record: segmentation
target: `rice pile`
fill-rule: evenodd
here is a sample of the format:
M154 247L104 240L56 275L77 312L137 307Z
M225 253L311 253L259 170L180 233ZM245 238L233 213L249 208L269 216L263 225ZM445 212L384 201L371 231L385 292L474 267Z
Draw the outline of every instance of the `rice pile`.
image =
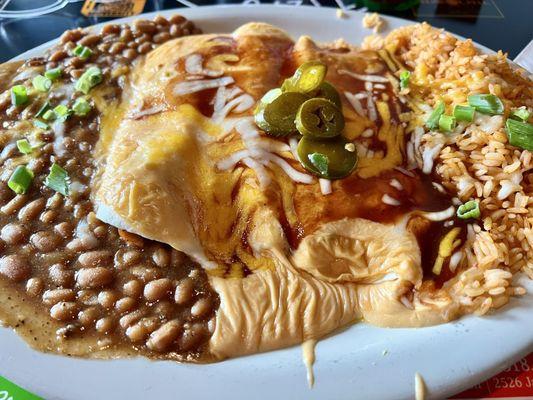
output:
M524 288L513 285L512 280L520 270L533 279L533 163L532 152L509 145L504 127L506 118L513 108L524 106L533 112L533 82L526 71L518 71L509 66L505 54L482 55L469 40L461 41L442 31L425 24L398 29L382 40L372 35L362 47L386 50L411 71L410 88L401 92L415 109L411 116L408 130L415 148L412 158L421 167L428 167L439 175L444 186L452 193L457 193L457 203L475 199L480 202L481 218L468 226L467 244L461 254L455 256L457 276L444 286L449 294L476 313L483 314L508 302L510 296L525 294ZM505 105L505 116L491 116L476 114L476 120L470 125L460 123L453 134L442 134L421 129L434 106L440 99L446 103L446 113L451 114L454 104L467 104L467 95L488 92L499 97Z

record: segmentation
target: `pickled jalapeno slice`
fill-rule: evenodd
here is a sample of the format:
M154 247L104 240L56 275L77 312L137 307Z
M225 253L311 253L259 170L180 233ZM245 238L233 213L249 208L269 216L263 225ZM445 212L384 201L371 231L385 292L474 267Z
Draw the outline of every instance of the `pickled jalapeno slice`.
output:
M354 149L347 146L348 142L341 136L333 139L321 141L307 137L303 137L299 142L297 149L299 159L304 168L318 177L328 179L340 179L350 175L356 166L357 162L357 154Z
M319 88L325 77L327 72L327 66L319 61L310 61L303 64L299 67L291 78L286 79L282 86L283 91L290 92L294 92L309 93Z
M342 111L342 104L340 95L332 84L326 81L323 81L314 94L313 97L321 98L325 98L333 103Z
M344 117L338 107L332 102L323 98L314 98L304 102L298 111L296 117L296 127L302 135L318 139L331 138L340 135L345 125Z
M301 93L293 92L289 92L281 94L268 104L260 105L255 116L255 120L258 126L267 133L273 136L284 136L296 131L295 120L299 107L309 98Z

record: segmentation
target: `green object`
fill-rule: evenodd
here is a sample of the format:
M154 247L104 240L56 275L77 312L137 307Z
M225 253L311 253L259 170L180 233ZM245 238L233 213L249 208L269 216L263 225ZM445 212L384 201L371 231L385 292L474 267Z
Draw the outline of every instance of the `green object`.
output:
M0 377L0 400L44 400L44 399L27 391L14 383L1 376Z
M37 113L36 113L35 117L39 118L43 116L48 109L49 109L50 105L48 101L46 101L41 107Z
M73 54L79 57L84 60L89 58L93 53L92 50L85 46L81 45L78 45L74 48L73 53Z
M456 105L454 108L453 112L453 116L455 117L457 121L461 121L472 122L474 118L475 112L475 108L470 106L462 105Z
M26 139L21 139L16 142L17 147L20 152L24 154L28 154L32 153L33 149L28 140Z
M297 130L303 135L317 139L330 138L340 135L345 125L345 121L341 111L329 100L322 98L314 98L306 101L301 105L297 113L295 121Z
M490 94L478 94L474 95L468 96L468 104L473 107L479 112L484 114L495 115L499 115L503 114L504 110L504 106L501 100L497 96Z
M325 176L328 175L329 168L328 166L329 164L329 160L327 156L323 154L319 153L311 153L313 154L308 154L308 158L309 160L319 172L320 174Z
M342 111L342 105L341 98L338 92L332 84L324 80L320 85L317 90L317 91L312 94L312 97L321 98L327 99L333 103Z
M517 147L531 151L533 151L533 125L529 123L515 120L509 118L506 122L506 128L508 139L510 144Z
M511 113L510 117L512 118L521 120L525 122L529 119L530 115L530 112L525 108L527 107L521 107L511 112L513 113Z
M310 61L303 64L299 67L291 78L286 79L282 86L282 91L308 93L318 89L325 77L327 72L327 66L319 61Z
M276 97L274 100L267 104L260 105L256 110L255 118L256 124L268 134L274 136L284 136L296 131L295 119L299 108L308 98L305 94L294 92L285 92Z
M64 120L66 120L72 113L72 112L67 106L63 105L57 105L53 110L57 118Z
M356 0L356 7L366 7L369 11L392 12L399 12L406 11L418 6L420 4L420 0L360 0Z
M75 115L80 116L82 117L87 115L91 110L91 106L89 102L86 99L82 98L78 98L74 103L72 109Z
M102 72L99 67L94 66L87 69L78 80L75 86L76 90L81 92L87 95L91 89L97 85L102 82L103 78Z
M439 129L444 132L450 132L454 130L456 126L456 121L455 117L446 115L441 115L439 119Z
M23 165L19 165L14 171L8 181L8 187L18 194L22 194L26 193L32 182L34 176L33 172Z
M297 151L299 159L304 168L318 177L328 179L339 179L348 176L354 169L357 163L357 153L354 151L349 151L346 147L347 141L341 136L328 140L315 140L307 137L303 137L298 144Z
M409 85L410 75L411 75L410 71L405 70L400 73L400 88L403 89L407 88Z
M50 89L52 85L52 81L48 78L44 76L40 75L38 75L33 78L32 83L33 86L37 91L42 92L48 92Z
M51 121L55 120L57 116L54 110L48 109L47 112L46 110L42 116L43 119L47 121Z
M27 92L26 87L22 85L16 85L11 88L11 100L12 104L16 106L20 106L23 105L27 103L29 99Z
M456 214L458 218L463 219L475 219L479 218L481 214L478 201L472 200L458 207Z
M67 197L69 189L69 179L67 171L65 170L57 164L53 163L51 167L48 175L45 180L44 184L48 187L61 194Z
M445 105L443 101L439 101L426 122L426 126L430 129L435 131L438 127L439 120L442 114L443 115L445 111Z
M56 67L58 68L55 68L45 71L44 76L49 79L53 81L54 81L60 78L62 74L62 71L60 67Z
M34 120L34 126L40 129L47 130L49 128L48 124L45 123L39 120Z

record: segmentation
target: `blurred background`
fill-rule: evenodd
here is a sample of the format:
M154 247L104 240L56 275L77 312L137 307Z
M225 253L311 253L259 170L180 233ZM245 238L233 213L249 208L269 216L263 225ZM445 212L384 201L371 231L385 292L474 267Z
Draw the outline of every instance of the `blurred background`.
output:
M405 18L415 21L426 21L460 35L470 37L493 50L504 49L512 59L533 39L533 0L290 0L90 0L0 0L0 62L6 61L18 54L54 38L67 29L86 26L134 13L138 11L147 12L175 8L208 5L239 4L246 6L271 3L292 5L296 7L303 5L349 9L367 9ZM101 16L103 8L109 17Z

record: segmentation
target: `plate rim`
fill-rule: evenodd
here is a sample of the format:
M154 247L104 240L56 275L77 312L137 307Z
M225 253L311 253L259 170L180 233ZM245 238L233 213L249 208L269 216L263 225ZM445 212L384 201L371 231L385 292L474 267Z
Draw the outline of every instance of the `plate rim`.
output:
M498 360L483 368L473 371L469 368L470 377L463 375L453 382L453 389L450 385L452 382L444 380L429 388L433 389L431 396L448 396L470 387L476 383L492 376L502 368L515 362L525 354L533 351L533 335L530 335L529 342L518 348L514 348ZM295 9L295 6L287 5L275 5L264 4L247 6L241 5L228 5L206 6L191 8L178 8L151 12L105 22L87 27L85 29L99 29L106 24L115 23L125 23L141 18L152 18L156 15L170 15L174 13L179 13L194 21L198 14L203 15L218 11L229 12L233 11L240 13L244 10L252 10L261 13L282 13L284 9ZM244 364L248 365L252 359L265 358L274 364L276 359L275 355L294 353L297 346L268 353L258 354L234 359L215 364L209 364L214 366L227 365ZM511 305L494 315L496 320L504 320L509 316L516 318L517 310L524 308L531 314L533 303L531 293L533 286L530 282L526 282L530 293L524 304L519 304L515 298L511 300ZM30 357L34 359L45 358L51 360L51 364L57 363L58 359L73 361L66 357L39 353L28 346L12 332L9 333L15 337L8 338L11 343L21 342L27 352L32 353ZM430 331L434 328L435 331L440 332L439 327L447 326L461 329L461 326L468 325L475 317L467 317L456 321L435 327L430 328L408 329L415 337L422 331ZM42 53L57 42L58 38L42 44L34 48L22 53L10 60L11 61L29 57L38 52ZM323 339L317 347L317 370L323 370L324 365L320 365L321 347L331 347L332 342L345 333L345 332ZM32 381L30 376L1 371L4 376L15 376L14 381L28 388L33 388L36 381ZM298 6L304 13L324 13L329 14L335 18L336 9L332 7ZM107 368L111 365L140 364L145 364L152 361L138 357L133 359L121 360L109 360ZM187 371L193 371L199 367L185 364L179 364L169 361L158 361L151 365L166 364ZM411 382L403 382L402 390L392 398L410 398L404 396L414 387L414 374ZM379 328L370 327L365 324L356 324L346 329L346 332L354 330L363 331L383 330ZM391 21L402 26L415 24L415 22L391 16L383 16L387 21ZM301 392L297 394L306 398L325 398L322 392ZM351 10L345 12L352 17L361 18L365 13L361 10ZM74 359L75 363L83 364L90 363L100 363L96 360ZM317 371L317 385L321 384L321 374L327 375L327 371ZM479 48L488 53L494 53L494 51L482 45L475 43ZM47 387L49 391L52 387L46 384L33 389L39 394L41 387ZM50 392L50 397L60 398L61 392ZM0 338L7 336L4 331L12 331L8 328L0 330ZM0 366L3 366L4 354L0 351ZM298 374L303 380L304 373ZM355 21L356 30L359 21ZM459 38L465 39L458 35L453 35ZM403 330L395 329L396 333ZM300 390L301 382L298 383ZM58 364L69 364L60 362ZM392 332L385 329L383 331ZM292 363L287 365L296 365ZM466 369L463 373L467 373ZM323 397L315 397L317 395Z

